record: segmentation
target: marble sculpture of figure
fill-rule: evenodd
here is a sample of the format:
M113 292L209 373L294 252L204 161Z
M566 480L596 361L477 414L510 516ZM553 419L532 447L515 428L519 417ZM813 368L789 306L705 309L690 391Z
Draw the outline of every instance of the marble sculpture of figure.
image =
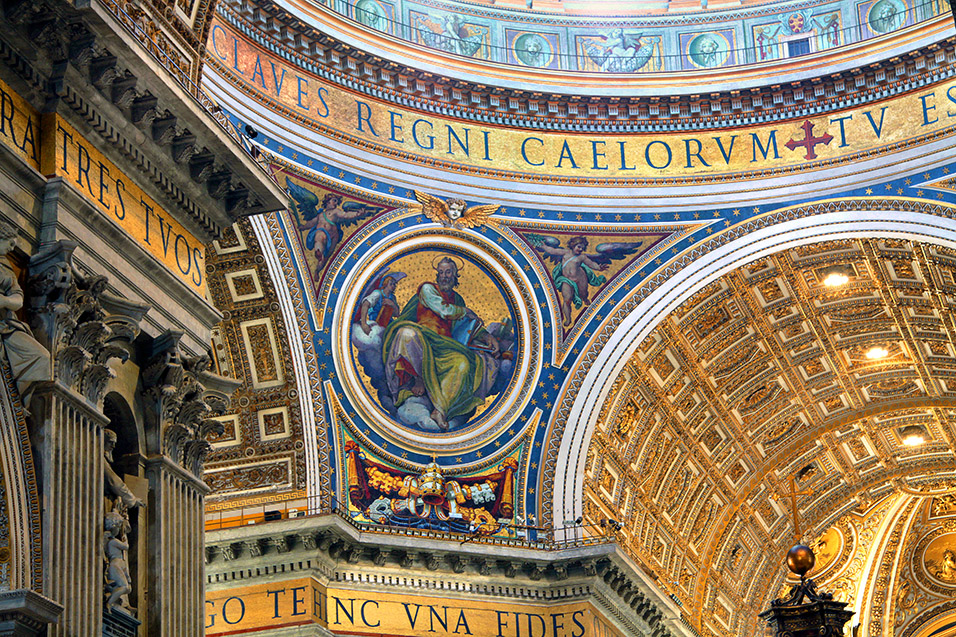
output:
M130 606L128 598L133 589L128 564L127 556L130 545L127 535L131 529L128 511L144 505L143 501L134 494L112 467L113 453L117 439L116 433L106 428L104 432L104 483L106 496L112 503L112 509L106 516L104 522L104 548L107 565L106 582L107 609L120 608L132 614L136 611Z
M127 553L129 546L127 539L127 534L130 529L129 523L125 516L115 510L106 515L104 523L105 531L104 544L105 558L107 563L106 578L107 608L111 610L115 608L121 608L131 613L135 612L129 603L128 595L132 591L131 578L128 564Z
M128 509L143 506L143 501L134 494L116 472L111 465L113 461L112 453L115 447L117 436L112 430L106 429L104 441L105 463L104 478L107 496L113 501L115 507L122 506Z
M35 340L29 327L17 318L15 312L23 306L24 296L8 258L0 258L0 345L3 354L8 362L24 408L29 408L34 382L50 379L51 373L49 353L39 342ZM14 250L17 233L16 229L7 223L0 221L0 254L6 256Z

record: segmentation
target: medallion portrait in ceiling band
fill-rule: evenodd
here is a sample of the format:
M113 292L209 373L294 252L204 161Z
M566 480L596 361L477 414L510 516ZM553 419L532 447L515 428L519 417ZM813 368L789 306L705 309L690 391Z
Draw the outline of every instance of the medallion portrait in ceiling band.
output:
M514 310L497 278L474 258L449 251L426 249L404 254L381 267L366 281L351 312L350 337L354 365L370 398L393 420L412 431L442 434L463 430L483 417L513 380L518 347Z

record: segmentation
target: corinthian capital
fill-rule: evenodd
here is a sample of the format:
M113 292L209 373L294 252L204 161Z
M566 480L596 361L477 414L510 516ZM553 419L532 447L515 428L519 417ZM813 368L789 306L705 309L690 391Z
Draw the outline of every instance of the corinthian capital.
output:
M148 306L119 298L106 292L108 280L105 276L83 275L73 267L72 258L76 244L69 241L59 241L30 258L28 289L32 326L37 340L51 351L54 379L84 397L90 404L99 407L107 384L115 374L109 366L114 359L125 361L129 358L133 341L139 333L139 322L148 310Z
M152 354L142 369L143 393L149 405L147 437L151 452L165 455L196 477L201 477L203 463L211 447L206 438L223 433L223 426L216 418L228 409L230 397L242 383L209 372L210 360L208 356L189 357L180 349L181 332L168 331L154 340Z

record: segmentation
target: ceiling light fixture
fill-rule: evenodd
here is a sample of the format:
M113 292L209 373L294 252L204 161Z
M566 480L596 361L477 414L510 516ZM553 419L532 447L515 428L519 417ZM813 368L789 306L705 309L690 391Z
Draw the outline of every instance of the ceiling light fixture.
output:
M884 347L880 346L876 346L871 348L867 351L865 355L867 359L873 360L877 360L885 358L889 355L889 351Z
M846 274L836 271L830 273L824 278L823 283L826 287L838 287L844 285L849 282L849 278Z
M925 442L925 430L919 426L911 425L901 429L899 433L903 444L907 446L913 447L921 445Z

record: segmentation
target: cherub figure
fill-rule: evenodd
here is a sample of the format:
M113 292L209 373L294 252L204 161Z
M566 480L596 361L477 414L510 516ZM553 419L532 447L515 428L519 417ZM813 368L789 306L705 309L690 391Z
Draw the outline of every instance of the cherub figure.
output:
M116 509L106 515L104 523L105 536L104 541L105 558L107 563L106 576L107 608L111 610L115 608L120 608L135 614L135 610L130 606L128 596L132 592L131 577L128 565L127 552L129 548L127 537L130 527L127 518Z
M625 33L623 29L618 28L613 30L606 40L606 46L610 49L611 54L619 58L631 58L636 54L640 40L640 34L634 35Z
M562 247L558 238L539 235L528 235L529 241L548 258L556 264L552 271L552 279L562 298L562 313L564 326L570 326L572 319L572 307L580 308L589 304L590 286L600 286L607 282L606 277L597 273L608 269L611 262L636 253L645 243L644 241L625 243L601 243L596 248L596 253L589 254L585 252L589 245L588 239L582 236L575 236L568 240L566 247Z
M422 211L429 219L447 226L469 228L484 224L493 225L492 215L501 207L496 204L490 204L478 205L468 208L464 200L456 198L443 201L429 194L416 191L415 194L422 207Z
M446 37L444 49L454 53L470 57L476 54L480 48L482 43L482 38L480 34L471 34L469 30L464 23L458 14L452 14L444 16L444 30L443 35Z
M345 203L341 194L329 193L324 196L320 207L318 196L306 188L295 184L287 176L286 180L288 191L294 200L302 219L299 227L300 231L307 231L305 240L306 248L313 251L318 262L315 271L315 279L319 278L330 256L342 238L342 228L383 211L383 207L351 201Z
M447 200L447 209L446 216L454 222L461 218L466 210L466 204L464 200L458 198L455 198Z

